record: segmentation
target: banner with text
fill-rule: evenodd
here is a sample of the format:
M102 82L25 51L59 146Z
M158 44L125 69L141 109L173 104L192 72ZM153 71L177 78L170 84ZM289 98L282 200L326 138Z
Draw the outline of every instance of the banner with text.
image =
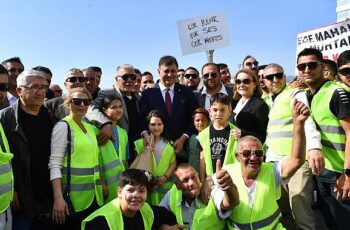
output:
M226 20L224 13L216 13L212 14L189 19L181 20L177 22L178 29L182 51L182 55L193 54L191 53L201 52L218 48L229 46L229 39Z
M297 54L306 48L314 48L319 49L322 53L325 59L329 59L335 61L338 59L339 54L346 50L350 48L350 20L315 29L304 32L297 35Z

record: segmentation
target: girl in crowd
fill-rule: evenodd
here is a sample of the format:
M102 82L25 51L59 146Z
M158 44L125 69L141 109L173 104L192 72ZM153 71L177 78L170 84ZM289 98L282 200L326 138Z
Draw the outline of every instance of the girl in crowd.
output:
M188 157L188 161L197 172L199 172L200 156L200 151L198 147L199 142L197 138L198 134L208 126L210 121L209 113L206 109L202 108L199 108L194 111L193 116L193 123L198 133L192 135L187 143L186 149Z
M257 137L264 144L266 137L266 133L268 121L268 116L269 110L268 106L261 98L262 92L255 73L248 69L243 69L238 71L234 78L235 82L234 89L239 95L239 99L232 101L233 114L232 117L232 123L240 129L234 129L232 133L234 137L239 138L247 135L251 135Z
M98 156L99 152L95 131L93 126L81 120L86 113L91 100L91 94L84 88L78 87L70 90L67 95L64 104L69 111L69 115L55 125L52 135L51 144L51 154L49 163L50 175L54 193L53 218L64 229L80 229L81 221L103 204L102 190L100 181ZM75 212L74 216L70 219L69 206L66 204L70 204L66 194L68 194ZM69 179L70 181L70 186L66 186ZM71 143L67 140L71 138ZM70 161L68 156L70 151ZM70 177L66 176L70 173ZM70 136L68 131L70 129Z
M105 203L106 203L117 197L117 190L119 183L119 174L126 170L128 168L127 161L129 156L128 139L126 130L122 128L117 125L118 120L122 117L123 113L122 102L120 98L113 95L108 95L102 100L101 105L101 112L105 114L112 122L112 128L114 136L114 140L109 140L106 144L100 147L101 160L102 168L102 177L107 187L108 192L105 191L106 187L104 187Z
M146 118L146 126L148 129L148 131L151 135L151 148L153 168L153 174L156 178L154 182L155 186L151 189L147 200L151 204L158 205L166 193L171 187L174 183L168 180L172 175L176 167L176 159L174 149L169 141L167 137L167 125L165 122L165 117L162 112L157 110L152 110ZM135 149L137 154L141 154L144 149L143 139L138 139L140 140L135 141Z

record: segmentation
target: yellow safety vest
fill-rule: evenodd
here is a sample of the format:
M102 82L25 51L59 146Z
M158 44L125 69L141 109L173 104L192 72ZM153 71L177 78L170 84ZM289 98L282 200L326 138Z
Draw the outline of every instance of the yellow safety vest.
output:
M14 187L13 175L11 163L11 158L12 160L14 154L10 153L8 142L4 132L3 129L2 125L0 123L0 132L2 145L0 149L0 213L4 212L8 208L13 197Z
M164 175L168 169L170 164L172 164L176 159L174 149L170 143L167 143L165 147L164 148L163 152L158 164L157 165L156 160L153 154L152 153L152 158L153 172L154 172L153 176L159 177ZM148 195L147 202L150 204L155 205L159 205L159 204L167 192L172 187L173 183L172 177L171 176L163 185L159 185L152 188ZM144 149L143 144L143 139L139 139L134 142L135 144L135 149L138 154L142 153Z
M121 202L119 198L117 198L97 210L91 214L85 219L83 221L81 226L82 230L86 229L85 228L86 223L99 216L103 216L106 220L108 224L110 230L119 230L124 229L124 225L122 213L120 207L120 202ZM152 224L153 224L154 216L153 212L150 206L146 203L144 203L140 210L143 219L144 227L145 230L151 230Z
M228 229L284 229L280 222L281 218L281 214L277 202L280 197L280 189L276 189L276 182L274 176L273 167L273 163L262 163L259 174L257 178L254 198L252 208L249 205L249 199L247 189L242 174L241 163L235 163L233 164L224 166L224 167L230 175L238 189L240 202L239 205L234 208L232 213L229 218L228 223Z
M224 228L226 222L218 217L216 209L212 199L212 197L209 201L208 205L202 204L195 212L192 222L191 229L194 230L210 230L215 229L219 230ZM183 220L181 203L182 197L182 190L177 189L176 185L173 185L170 191L170 205L171 211L176 215L177 223L183 225Z
M95 133L93 126L85 122L82 123L87 131L86 135L71 117L65 117L63 120L67 121L71 130L71 170L70 168L71 176L71 182L70 197L75 211L82 211L89 207L93 201L95 196L97 203L101 206L103 203L102 188L99 179L99 165L98 158L99 150ZM65 188L67 180L67 154L65 154L62 171L62 188Z
M204 154L204 159L206 167L206 175L208 176L212 176L213 174L213 169L211 156L210 139L210 126L201 131L198 135L198 139L203 150ZM236 162L236 158L235 155L237 151L237 139L232 137L230 133L229 137L228 144L225 155L224 162L223 164L230 164ZM236 126L231 123L229 123L230 127L231 130L237 128Z

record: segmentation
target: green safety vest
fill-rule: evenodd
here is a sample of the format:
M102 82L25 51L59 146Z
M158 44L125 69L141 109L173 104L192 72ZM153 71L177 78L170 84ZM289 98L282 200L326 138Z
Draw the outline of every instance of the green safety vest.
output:
M1 138L0 142L2 142L2 144L0 148L0 213L1 213L8 209L13 197L14 187L13 175L12 171L11 160L13 158L13 154L10 153L8 142L4 132L3 129L2 125L0 123L0 132Z
M71 149L71 182L70 197L75 211L82 211L89 207L93 201L95 197L98 204L101 205L103 204L102 188L99 179L99 165L98 158L99 150L95 133L93 126L85 122L83 124L89 136L88 138L71 117L65 117L63 120L67 121L71 130L71 142L72 140ZM65 154L62 171L62 188L65 188L67 180L67 154Z
M267 134L266 143L267 147L271 149L273 153L277 155L286 156L290 155L291 151L293 132L293 122L291 108L291 99L292 95L295 90L286 86L280 94L276 97L272 106L269 113L269 120L267 130Z
M341 88L343 88L346 92L350 92L350 87L345 84L342 82L336 81L338 82L333 82L336 84Z
M254 198L252 207L250 209L247 189L243 179L241 165L240 163L235 163L224 167L229 173L234 183L237 187L239 194L240 204L233 209L228 221L228 229L284 229L280 222L281 218L281 214L277 202L280 197L280 189L276 189L276 184L274 176L273 167L273 163L262 163L259 174L257 178Z
M119 177L122 172L125 171L126 154L126 150L128 139L127 133L124 129L117 126L119 141L119 146L118 153L113 144L110 140L104 145L100 147L101 164L103 171L102 177L108 188L108 196L103 203L107 203L116 198L117 198L117 191L119 184Z
M346 136L344 131L337 117L334 116L329 107L332 96L335 90L340 89L339 85L331 81L329 81L324 84L314 96L311 105L311 115L314 120L316 124L316 127L319 131L321 135L322 150L323 150L325 161L325 167L330 170L338 172L342 172L343 168L345 152L345 148Z
M153 176L159 177L164 175L168 169L170 164L174 162L176 159L174 149L170 143L167 143L165 147L164 148L163 152L158 164L157 165L156 160L153 154L152 154ZM167 192L171 188L173 184L173 180L170 180L173 178L169 178L163 185L154 186L151 190L148 195L147 202L150 204L155 205L159 205L159 204ZM135 144L135 149L138 154L142 153L144 149L143 144L143 139L139 139L134 142Z
M202 148L204 155L204 159L206 167L206 175L208 176L212 176L213 174L213 169L211 156L210 139L210 126L206 128L198 134L198 139ZM230 133L229 137L228 144L225 155L224 162L223 164L230 164L236 162L236 158L235 156L237 149L237 139L232 137ZM237 128L236 126L231 123L229 123L230 127L231 130Z
M117 198L95 211L82 221L81 228L83 230L85 229L85 226L87 222L99 216L103 216L106 220L108 224L110 230L119 230L124 229L124 225L123 218L120 206L121 199ZM144 227L145 230L151 230L152 224L153 224L154 216L153 212L150 206L146 203L144 203L140 210L143 219Z
M195 211L192 222L191 229L194 230L200 229L201 230L223 229L225 225L225 221L220 219L217 214L215 206L213 202L212 197L209 201L208 206L202 203L200 207ZM170 191L170 206L171 210L176 216L177 223L183 225L183 220L181 203L182 199L182 190L177 189L176 185L173 185ZM187 230L187 226L185 229Z

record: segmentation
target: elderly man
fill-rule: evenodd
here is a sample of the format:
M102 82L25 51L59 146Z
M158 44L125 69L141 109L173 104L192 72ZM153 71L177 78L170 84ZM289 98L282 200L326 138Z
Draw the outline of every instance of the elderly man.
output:
M33 70L25 70L17 77L17 92L19 99L15 104L0 111L0 120L3 125L5 133L8 138L10 148L14 156L12 161L13 165L14 181L14 196L12 204L13 218L13 229L48 229L48 226L44 226L44 223L39 221L39 216L44 214L44 210L52 201L52 190L49 180L48 161L50 154L50 149L51 135L53 124L50 118L48 111L43 105L48 86L45 76L41 72Z
M211 198L207 206L200 199L201 186L198 174L194 168L188 163L180 164L175 171L176 181L172 188L167 193L159 205L165 207L174 213L179 224L184 225L189 229L221 229L225 226L224 218L228 217L232 213L227 210L231 210L238 205L239 197L236 186L232 182L232 180L227 171L221 169L221 161L219 159L216 165L216 174L213 179L218 182L219 187L213 189Z
M10 88L8 92L7 93L7 99L4 100L0 105L0 109L2 109L14 104L17 101L18 97L16 89L17 85L16 80L18 76L24 69L24 67L19 57L14 57L4 61L1 63L7 70L9 74L9 84Z
M0 186L0 229L8 230L12 230L12 218L10 204L12 200L13 196L13 175L11 163L11 158L12 160L14 154L10 153L8 142L3 130L1 123L0 124L0 149L1 147L0 156L0 179L1 177ZM6 94L9 89L8 77L8 72L4 66L0 65L0 103L7 99Z
M66 97L67 96L63 95L60 97L54 98L50 100L45 102L45 105L49 111L51 118L54 122L55 123L60 120L67 116L69 112L63 104ZM67 90L78 87L85 87L86 81L87 83L87 78L86 78L81 70L76 68L71 68L73 69L68 70L66 74L65 75L65 79L64 86L65 86Z
M198 90L198 86L200 82L201 79L200 78L199 72L196 68L192 67L188 67L185 71L184 80L184 85L190 88L195 92Z
M231 100L233 96L233 91L232 87L228 87L221 83L221 79L218 65L214 63L206 63L202 68L202 77L204 85L203 89L200 92L196 93L196 95L199 107L202 108L209 110L210 104L210 100L211 96L217 93L222 93L228 96Z
M225 165L224 168L229 172L234 183L238 188L240 203L233 210L229 218L228 223L229 229L281 229L282 225L280 222L281 214L278 206L276 200L278 200L280 195L280 186L288 180L301 166L305 160L305 151L306 144L304 126L305 121L310 113L309 109L302 102L294 101L293 106L293 123L294 127L293 138L293 143L290 156L280 161L273 163L263 163L264 154L261 142L256 138L252 136L247 136L243 137L238 140L238 151L236 155L238 162L230 165Z

